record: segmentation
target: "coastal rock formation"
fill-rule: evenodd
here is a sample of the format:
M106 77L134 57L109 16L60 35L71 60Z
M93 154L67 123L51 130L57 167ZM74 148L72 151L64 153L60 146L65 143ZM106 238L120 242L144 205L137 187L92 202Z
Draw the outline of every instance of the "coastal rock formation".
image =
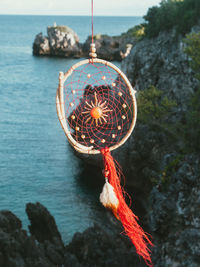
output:
M132 136L121 152L123 170L129 170L126 176L128 184L132 186L137 193L137 201L143 208L146 221L151 228L152 238L155 245L153 249L153 262L156 267L171 266L179 266L183 267L190 266L196 267L200 265L199 251L200 237L199 232L200 226L199 207L200 185L200 171L199 167L200 159L199 154L186 151L184 142L181 138L181 130L176 133L177 122L180 122L179 128L183 126L185 114L188 110L188 106L189 100L199 86L194 74L189 65L190 60L184 52L184 46L183 37L175 35L174 31L160 33L158 37L149 39L144 39L137 43L131 51L130 55L122 62L122 68L136 89L140 91L153 85L163 91L163 95L171 99L175 100L177 104L174 108L172 113L165 123L169 123L169 127L165 127L162 123L158 124L154 124L150 119L149 122L138 122Z
M76 233L73 238L71 243L67 246L65 252L69 255L73 255L75 260L77 258L77 263L82 264L76 266L112 266L121 267L136 266L141 267L146 265L138 258L132 245L128 240L121 235L112 233L108 233L99 226L95 225L95 226L89 228L82 233ZM73 265L65 264L66 267Z
M104 59L110 61L120 61L124 58L128 56L130 52L133 45L137 42L136 38L134 38L128 35L115 36L113 37L106 35L101 35L99 34L94 36L94 42L96 47L96 51L98 56L98 58ZM90 36L89 36L82 46L83 55L87 56L90 48L90 45L92 41Z
M48 27L47 30L47 35L49 36L43 36L43 34L39 33L35 38L33 45L33 54L35 55L48 56L53 56L74 57L80 57L81 55L81 47L79 43L79 39L76 33L70 28L66 26L54 26L52 27Z
M45 242L46 239L52 243L54 243L58 246L63 247L63 243L59 232L56 225L55 221L53 217L46 208L39 203L34 204L32 203L28 203L26 207L26 211L31 224L29 227L30 233L36 238L38 242Z
M186 111L188 99L197 88L198 84L193 72L189 66L189 61L188 57L184 52L184 48L183 37L175 35L177 34L173 30L169 32L161 32L158 37L152 38L151 39L145 38L136 44L131 51L129 56L122 61L122 69L127 75L133 85L135 86L136 90L141 90L153 85L159 89L164 91L165 95L176 100L179 111L181 110Z
M200 196L200 161L198 155L187 155L181 160L177 161L173 171L169 177L166 177L165 183L160 181L152 190L150 196L150 202L153 209L149 212L150 222L155 240L156 245L153 251L153 260L156 264L156 266L176 266L187 267L189 266L196 267L200 266L200 260L199 256L200 246ZM174 159L174 155L168 155L164 158L169 165L172 158Z
M122 267L133 266L144 267L145 265L141 263L129 240L122 235L111 232L107 232L97 225L89 228L82 233L76 233L70 243L65 248L54 219L45 207L39 203L28 203L26 209L29 218L31 223L29 227L31 235L22 229L21 221L12 213L9 211L0 211L0 266L5 267L82 267L86 266L90 267L97 266L118 266Z
M33 46L33 55L44 56L57 56L62 57L75 58L88 57L90 48L91 39L90 35L84 43L80 43L77 34L73 30L66 26L54 26L47 28L47 36L45 36L41 33L37 34L34 41ZM132 46L137 42L137 38L132 37L130 34L126 33L119 36L112 37L105 35L101 35L99 34L94 36L94 42L96 46L97 52L98 57L107 60L114 61L120 61L124 58L127 57L131 50Z
M60 247L48 240L43 240L43 242L38 243L33 235L29 236L26 231L22 229L22 225L20 220L12 213L9 211L1 211L0 214L0 266L5 267L50 267L61 266L63 259L63 248L61 249ZM45 212L45 217L47 220L48 214L51 222L51 216L42 205L38 203L35 207L36 210L38 207L40 212L43 208ZM56 225L51 224L56 228Z

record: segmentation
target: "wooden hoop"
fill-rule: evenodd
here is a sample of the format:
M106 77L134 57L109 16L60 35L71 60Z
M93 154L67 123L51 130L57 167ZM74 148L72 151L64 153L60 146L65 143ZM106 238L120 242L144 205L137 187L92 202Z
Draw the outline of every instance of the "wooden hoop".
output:
M57 90L56 99L56 104L57 114L62 127L69 142L78 152L86 154L97 154L101 153L100 150L94 149L93 150L93 146L88 147L81 144L76 141L71 134L68 126L66 122L64 104L64 96L63 91L64 83L67 79L72 73L75 69L83 65L91 63L99 63L108 66L116 71L125 82L128 87L130 95L131 95L134 108L133 117L132 124L131 122L130 128L127 133L122 139L120 142L114 145L109 148L110 150L111 151L119 147L124 144L131 134L135 126L137 115L137 108L135 94L136 92L132 87L129 81L123 72L117 67L113 64L107 61L97 58L91 58L93 59L89 59L83 60L72 66L66 73L60 72L59 77L59 85Z

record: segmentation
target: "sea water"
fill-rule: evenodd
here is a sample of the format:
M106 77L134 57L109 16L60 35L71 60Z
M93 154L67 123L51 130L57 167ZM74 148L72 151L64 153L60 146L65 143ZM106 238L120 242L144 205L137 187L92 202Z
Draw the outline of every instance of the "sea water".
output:
M40 202L45 205L54 217L65 242L69 242L75 232L82 231L95 223L101 223L105 214L98 201L99 194L98 190L91 190L90 186L83 182L84 177L81 177L81 167L80 162L74 154L67 141L56 114L55 97L58 81L59 71L67 71L69 67L78 61L77 59L38 57L32 56L32 44L37 33L42 32L46 35L46 28L56 22L59 25L66 25L72 28L79 36L82 43L91 32L91 17L69 16L20 16L0 15L0 22L0 210L8 209L15 213L23 221L23 227L27 229L28 221L25 211L25 205L29 202ZM99 33L113 35L118 35L143 21L141 17L94 17L94 30L95 34Z

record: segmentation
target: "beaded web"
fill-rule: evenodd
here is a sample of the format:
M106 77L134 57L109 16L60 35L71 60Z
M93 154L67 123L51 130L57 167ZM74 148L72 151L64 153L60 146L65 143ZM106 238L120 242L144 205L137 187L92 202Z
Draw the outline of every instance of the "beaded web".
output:
M64 84L64 101L65 117L72 136L77 142L85 146L89 147L93 146L94 148L99 150L106 147L110 147L117 144L125 137L131 126L135 113L133 100L126 82L118 72L105 64L90 62L73 69L71 75L66 80Z

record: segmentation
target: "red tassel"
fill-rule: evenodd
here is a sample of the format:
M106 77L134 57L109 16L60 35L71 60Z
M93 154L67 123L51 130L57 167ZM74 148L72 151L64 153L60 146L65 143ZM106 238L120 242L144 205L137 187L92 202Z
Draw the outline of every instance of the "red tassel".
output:
M148 245L154 246L150 240L147 235L140 226L137 222L138 218L127 205L125 201L124 194L125 193L122 189L120 183L120 178L118 177L114 161L110 153L109 147L101 150L103 157L105 169L105 174L107 173L106 177L108 178L108 182L113 186L115 193L119 201L119 204L117 210L113 211L114 214L116 218L120 220L124 228L127 235L131 240L135 247L138 254L138 255L142 256L144 260L148 266L153 266L150 255L150 250L148 247Z

